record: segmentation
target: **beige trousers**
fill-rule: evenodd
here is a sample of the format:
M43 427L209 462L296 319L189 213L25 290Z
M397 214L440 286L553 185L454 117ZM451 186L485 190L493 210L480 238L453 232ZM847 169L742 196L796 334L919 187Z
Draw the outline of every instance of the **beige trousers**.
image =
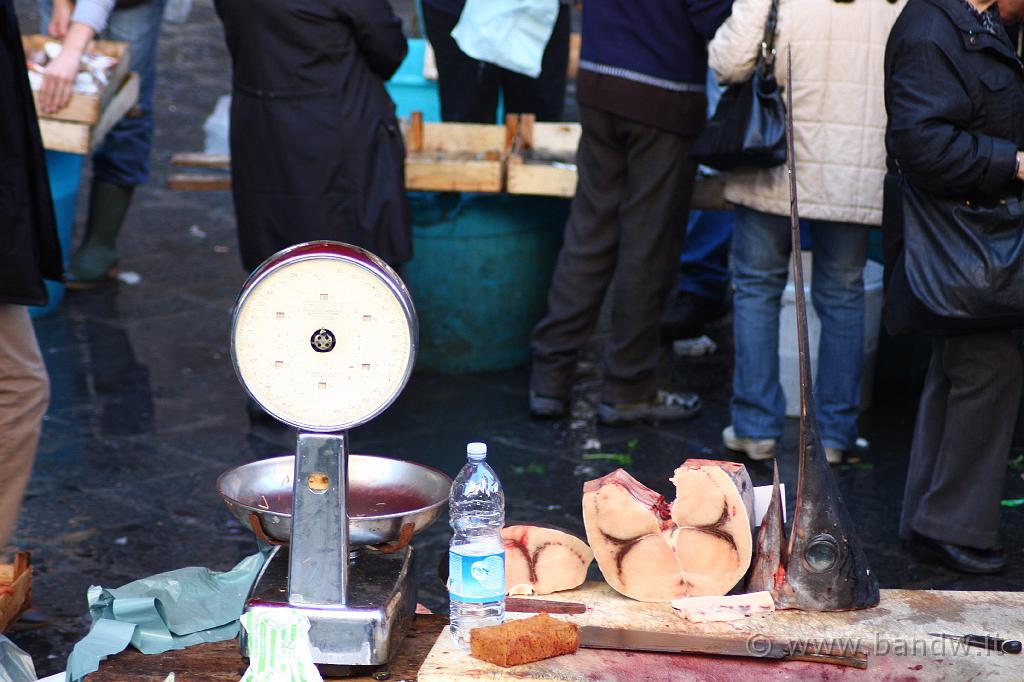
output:
M5 545L14 527L36 455L43 418L49 403L49 380L27 308L23 306L0 304L0 548Z

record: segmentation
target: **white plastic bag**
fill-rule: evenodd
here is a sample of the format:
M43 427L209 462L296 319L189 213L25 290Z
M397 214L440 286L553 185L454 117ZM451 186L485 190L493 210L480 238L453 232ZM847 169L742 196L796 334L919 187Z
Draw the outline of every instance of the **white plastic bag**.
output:
M230 154L229 139L231 95L224 95L219 97L213 111L205 121L203 127L205 137L204 152L208 154Z
M0 682L33 682L37 677L31 657L5 636L0 635Z
M540 75L543 53L552 33L559 11L559 0L466 0L460 19L451 34L463 52L474 59L491 63L506 69L535 78Z

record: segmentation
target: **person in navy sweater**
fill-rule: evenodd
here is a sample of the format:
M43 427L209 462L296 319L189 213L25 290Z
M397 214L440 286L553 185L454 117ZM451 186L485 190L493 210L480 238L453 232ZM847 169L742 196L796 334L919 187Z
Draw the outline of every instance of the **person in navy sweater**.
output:
M702 405L697 395L659 390L656 372L660 354L659 319L668 293L675 279L685 232L678 227L688 212L696 168L687 152L705 122L706 44L730 12L731 0L592 0L583 4L582 47L576 86L582 132L577 155L578 185L549 294L547 314L533 331L530 409L534 416L558 418L566 413L577 356L594 329L606 294L611 296L611 335L604 347L602 400L598 407L598 418L607 425L647 419L681 419L695 415Z

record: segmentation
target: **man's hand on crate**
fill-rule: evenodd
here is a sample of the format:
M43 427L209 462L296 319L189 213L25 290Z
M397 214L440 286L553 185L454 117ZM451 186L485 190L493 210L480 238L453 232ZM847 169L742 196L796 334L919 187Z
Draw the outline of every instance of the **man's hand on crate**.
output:
M66 106L71 97L73 84L80 67L81 58L84 50L95 34L94 28L82 22L73 22L64 34L61 52L47 64L40 92L40 105L44 113L51 114ZM61 28L56 19L58 6L67 2L54 2L54 17L49 26L50 33ZM67 26L66 20L63 27Z

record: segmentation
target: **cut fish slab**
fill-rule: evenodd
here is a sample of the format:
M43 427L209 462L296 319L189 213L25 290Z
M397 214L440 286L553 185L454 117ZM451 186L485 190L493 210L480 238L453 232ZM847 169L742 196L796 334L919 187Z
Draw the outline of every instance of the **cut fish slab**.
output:
M725 596L690 597L673 601L672 606L679 611L679 615L686 620L697 623L734 621L753 616L768 614L775 611L775 604L769 591Z
M621 469L584 485L583 514L588 540L607 583L622 594L641 601L668 602L685 597L726 594L746 573L751 559L753 498L750 480L743 465L709 460L688 460L675 471L671 480L676 488L676 499L672 504Z
M594 557L590 547L581 539L570 533L554 528L526 525L515 525L502 528L501 535L505 550L506 593L510 595L543 595L558 591L576 588L584 582L590 565Z

